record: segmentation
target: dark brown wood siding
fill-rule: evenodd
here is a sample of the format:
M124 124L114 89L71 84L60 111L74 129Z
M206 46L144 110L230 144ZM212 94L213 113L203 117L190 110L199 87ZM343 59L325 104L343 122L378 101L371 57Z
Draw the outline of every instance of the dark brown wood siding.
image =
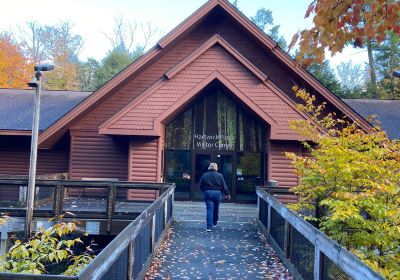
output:
M8 175L28 176L29 172L30 150L30 137L22 136L6 136L0 138L0 175ZM57 146L53 149L47 150L38 150L37 167L37 174L41 175L59 173L64 173L68 172L69 160L69 155L68 146Z
M145 182L157 182L157 175L158 153L158 139L150 139L146 140L140 139L132 139L130 142L130 154L129 179L130 181Z
M128 152L128 141L124 138L119 138L115 137L98 135L96 131L73 131L71 137L70 173L70 179L95 178L106 178L122 180L127 180Z
M158 139L131 139L130 143L129 154L129 180L137 182L157 182L158 180L157 176L158 154ZM154 200L157 196L157 191L135 190L128 190L128 199L149 200Z
M292 152L297 154L301 154L302 148L300 143L296 141L271 141L271 145L270 160L269 165L270 163L270 174L269 178L278 181L279 187L285 187L287 188L295 186L298 184L298 177L295 173L294 168L290 160L285 157L285 152Z

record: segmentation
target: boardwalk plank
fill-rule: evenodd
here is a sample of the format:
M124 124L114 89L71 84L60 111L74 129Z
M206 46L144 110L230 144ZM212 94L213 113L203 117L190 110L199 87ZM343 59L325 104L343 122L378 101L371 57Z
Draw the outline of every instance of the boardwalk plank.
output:
M169 244L155 261L161 264L156 271L149 274L149 279L292 279L274 252L271 246L265 242L255 222L256 210L255 205L244 205L226 204L222 205L220 221L217 227L211 232L205 232L205 208L204 203L185 202L187 203L176 203L174 213L175 221L172 226Z

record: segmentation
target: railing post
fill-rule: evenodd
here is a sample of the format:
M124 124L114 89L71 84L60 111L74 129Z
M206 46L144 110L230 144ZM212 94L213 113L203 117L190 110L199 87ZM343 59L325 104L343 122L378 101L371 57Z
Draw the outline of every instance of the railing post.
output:
M164 207L164 214L163 218L164 222L164 229L168 228L167 227L168 221L168 196L166 200L165 198Z
M156 213L157 213L155 210L153 217L152 216L151 227L151 253L153 253L155 248L155 237L156 221Z
M61 187L61 183L59 180L57 184L55 187L55 194L53 204L54 217L54 221L57 223L58 220L60 215L61 215L61 209L60 205L62 202Z
M321 252L319 249L317 244L315 244L314 261L314 280L321 280L322 278L322 257Z
M135 253L134 239L133 239L129 242L128 253L128 278L129 280L133 280L134 278L134 274L133 276L134 271Z
M290 249L291 241L290 243L291 235L291 228L289 223L286 219L285 221L285 226L284 233L285 231L284 242L284 254L286 259L289 259L290 257Z
M272 208L270 204L271 203L266 204L268 205L268 209L267 224L267 235L270 235L271 223L271 209L272 211L271 207Z
M114 184L112 184L112 185L108 187L108 196L107 215L107 233L110 233L111 231L112 218L114 210L115 199L116 193L116 188Z
M174 212L173 214L174 206L174 196L175 192L173 192L171 196L171 219L173 218Z

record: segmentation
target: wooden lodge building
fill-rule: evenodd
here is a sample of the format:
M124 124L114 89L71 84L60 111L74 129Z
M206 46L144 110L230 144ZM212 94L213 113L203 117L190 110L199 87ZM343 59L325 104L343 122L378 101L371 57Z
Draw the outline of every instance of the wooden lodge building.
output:
M289 128L289 121L296 119L308 119L307 115L296 108L296 98L292 90L293 85L306 89L317 96L318 101L327 103L328 110L347 116L365 128L369 127L369 123L344 102L335 96L306 71L295 66L294 61L270 38L225 0L210 0L163 38L152 48L94 93L60 92L45 92L42 99L41 131L39 141L38 174L68 173L69 179L103 179L145 182L173 181L177 185L175 197L182 200L197 200L202 198L198 185L199 179L211 160L217 162L232 192L234 201L250 201L255 198L254 189L256 184L264 185L270 179L278 181L280 187L287 188L296 185L298 180L283 151L303 153L298 135ZM1 96L9 101L0 103L0 175L27 175L29 165L31 108L20 108L27 105L26 91L2 90Z

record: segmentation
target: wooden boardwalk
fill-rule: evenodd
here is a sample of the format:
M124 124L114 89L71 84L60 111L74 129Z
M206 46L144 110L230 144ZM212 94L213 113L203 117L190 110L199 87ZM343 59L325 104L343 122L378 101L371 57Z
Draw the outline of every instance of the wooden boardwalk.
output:
M205 204L198 202L175 202L174 215L174 221L168 241L162 246L151 267L148 274L148 279L292 279L287 270L281 263L270 245L266 243L256 224L256 205L223 204L220 210L220 222L212 232L205 232Z

